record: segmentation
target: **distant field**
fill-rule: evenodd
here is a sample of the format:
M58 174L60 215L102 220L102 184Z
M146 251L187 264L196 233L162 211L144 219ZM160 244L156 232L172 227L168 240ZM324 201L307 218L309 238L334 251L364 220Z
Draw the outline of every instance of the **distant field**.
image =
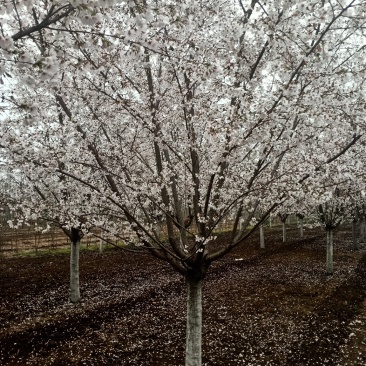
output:
M50 251L67 246L70 244L68 237L64 234L62 230L58 228L53 228L45 233L35 232L33 227L27 227L20 229L10 229L9 227L3 226L0 231L0 256L8 257L19 254L19 253L32 251L36 252L40 250L48 250ZM85 236L82 241L82 245L88 246L92 244L99 244L99 239L90 235L91 236Z

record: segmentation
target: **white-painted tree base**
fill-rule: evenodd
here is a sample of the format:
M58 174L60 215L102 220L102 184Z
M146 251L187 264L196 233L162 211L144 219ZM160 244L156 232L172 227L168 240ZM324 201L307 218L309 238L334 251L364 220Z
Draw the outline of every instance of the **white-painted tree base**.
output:
M327 243L326 262L326 273L330 275L333 274L333 229L327 229Z
M75 242L76 243L71 242L70 263L70 300L72 303L76 303L80 301L80 295L79 272L79 260L80 244L80 240L79 240Z
M188 278L186 282L187 282L187 319L186 342L186 359L185 366L202 366L202 294L202 282L198 280L198 282Z
M264 229L263 225L260 225L260 249L265 249L265 242L264 233Z

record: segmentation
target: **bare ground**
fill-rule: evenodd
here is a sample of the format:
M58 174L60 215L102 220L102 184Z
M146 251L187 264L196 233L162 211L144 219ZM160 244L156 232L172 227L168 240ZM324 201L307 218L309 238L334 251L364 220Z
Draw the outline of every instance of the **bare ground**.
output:
M266 250L259 250L259 238L255 235L245 245L211 267L204 285L204 307L203 364L208 366L239 365L366 365L366 249L351 251L351 234L347 227L335 233L335 272L333 276L325 275L325 233L315 230L307 230L305 239L299 240L297 230L289 231L289 242L282 244L280 231L275 230L266 236ZM118 365L171 366L184 364L185 321L185 281L167 265L145 255L138 255L110 249L104 255L94 252L83 252L80 259L82 302L74 307L68 303L68 255L50 255L31 258L9 258L0 260L0 364L5 366L14 365Z

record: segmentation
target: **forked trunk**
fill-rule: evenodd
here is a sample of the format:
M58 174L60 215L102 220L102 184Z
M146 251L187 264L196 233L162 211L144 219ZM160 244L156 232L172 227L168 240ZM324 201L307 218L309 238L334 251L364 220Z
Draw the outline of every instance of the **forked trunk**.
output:
M326 262L326 273L330 275L334 274L333 273L333 229L331 229L327 228L326 233L327 231L327 243Z
M265 244L264 233L264 229L263 225L260 225L260 249L265 249Z
M202 340L202 280L197 281L191 278L187 277L186 281L187 285L187 318L186 341L186 359L185 366L202 366L202 346L201 348Z
M75 240L77 241L71 242L70 265L70 299L72 303L76 303L80 301L80 297L79 276L79 258L80 244L80 240Z

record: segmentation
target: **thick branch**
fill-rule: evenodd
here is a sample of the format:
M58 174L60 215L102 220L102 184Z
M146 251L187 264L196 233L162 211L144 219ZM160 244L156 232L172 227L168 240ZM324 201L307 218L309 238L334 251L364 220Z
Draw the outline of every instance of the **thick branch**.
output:
M70 3L54 11L54 6L52 6L49 12L46 16L42 21L35 25L19 31L12 36L13 41L16 41L22 38L30 35L35 32L42 30L50 25L55 23L71 14L75 9ZM63 11L59 14L57 14L61 11Z

